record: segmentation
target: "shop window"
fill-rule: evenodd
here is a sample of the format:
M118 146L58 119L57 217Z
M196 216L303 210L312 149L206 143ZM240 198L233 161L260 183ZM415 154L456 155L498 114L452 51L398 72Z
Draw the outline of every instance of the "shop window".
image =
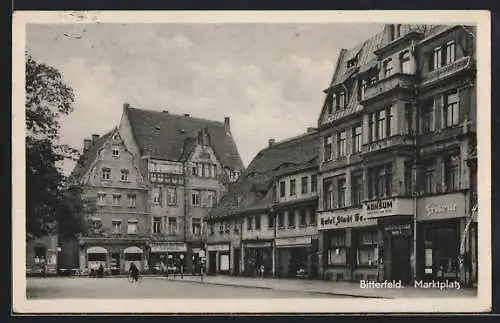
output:
M371 230L369 231L362 231L358 232L357 237L356 264L358 266L376 266L378 263L378 247L377 230Z
M425 228L424 235L424 246L425 266L424 271L426 275L431 275L437 278L456 278L458 274L458 260L460 240L460 235L456 226L430 226Z
M335 233L331 235L327 251L327 265L345 265L347 262L347 251L345 245L345 232L343 231L341 232Z
M219 270L222 271L229 271L229 255L227 254L221 254L219 260Z

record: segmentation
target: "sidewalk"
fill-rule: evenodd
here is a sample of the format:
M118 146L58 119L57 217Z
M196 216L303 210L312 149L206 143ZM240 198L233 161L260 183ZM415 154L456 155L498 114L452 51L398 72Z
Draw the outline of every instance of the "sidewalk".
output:
M314 280L283 279L261 278L252 278L228 276L204 276L202 282L199 276L184 276L184 280L177 276L176 278L172 277L160 277L157 279L181 281L179 282L233 286L288 291L297 291L330 295L352 297L375 298L434 298L473 297L477 297L477 289L433 289L416 288L412 285L404 288L361 288L359 283L351 282L337 282Z

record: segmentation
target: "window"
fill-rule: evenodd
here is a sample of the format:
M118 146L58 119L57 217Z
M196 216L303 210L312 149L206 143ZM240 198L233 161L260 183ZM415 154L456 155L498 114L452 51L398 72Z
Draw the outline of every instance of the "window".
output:
M328 113L329 115L333 113L333 101L334 103L333 97L332 95L328 95L327 98L326 104Z
M347 254L345 246L345 235L344 231L340 231L342 232L337 232L331 235L328 240L326 244L327 248L327 265L345 265L347 262Z
M429 133L433 131L434 131L434 104L432 99L429 99L424 101L422 106L421 113L421 124L422 122L421 129L422 133Z
M341 91L338 97L339 99L339 106L338 104L339 109L344 109L346 107L347 103L347 97L346 93L342 91L342 93Z
M334 109L336 112L338 109L338 101L337 96L334 92L332 95L331 104L332 110Z
M456 89L447 93L445 97L446 103L444 109L444 123L445 127L448 127L459 124L459 97L458 90Z
M112 227L113 233L118 234L122 232L122 221L120 220L112 220Z
M337 134L337 155L340 159L340 157L345 157L346 155L346 131L343 131Z
M377 139L382 140L380 139L385 139L387 132L386 134L387 127L386 112L385 110L381 110L380 112L379 110L377 121Z
M116 206L120 206L121 198L121 194L113 194L113 205Z
M288 228L295 228L295 211L288 211Z
M413 123L412 104L410 103L406 103L404 109L404 130L407 135L413 135Z
M328 135L324 137L324 161L329 161L332 159L333 137L332 135Z
M285 181L281 181L280 184L280 196L281 198L285 197L286 193L286 183Z
M441 47L436 47L438 48L434 48L432 54L432 70L436 70L442 67L442 51Z
M377 230L371 230L369 231L364 231L358 232L357 237L356 264L358 266L376 266L378 263L378 247Z
M240 220L235 220L234 222L233 231L234 233L238 234L240 230L241 222Z
M301 209L299 215L299 226L302 227L306 227L307 225L307 214L305 209Z
M402 27L400 24L396 24L398 25L395 25L395 37L393 38L398 38L402 36L402 32L401 28L402 30L401 26Z
M197 236L201 234L201 219L199 218L192 218L191 221L191 230L192 234Z
M247 231L251 231L252 229L252 221L253 217L247 217Z
M281 229L282 228L285 226L284 220L285 216L284 217L284 212L280 212L278 215L278 225Z
M268 214L268 228L274 228L275 224L275 218L273 214Z
M424 189L424 193L429 194L436 193L437 189L436 184L436 163L434 159L432 159L423 162L424 180L423 178Z
M118 158L120 155L120 147L117 145L113 145L112 150L112 155L114 158Z
M339 178L338 181L338 207L341 208L345 207L346 205L346 179L344 178Z
M256 230L260 230L261 226L261 217L262 216L259 215L255 216L255 228Z
M390 107L371 113L369 117L370 141L376 141L384 139L391 136L391 119L392 121L391 108Z
M402 73L407 74L412 74L411 68L410 57L410 52L408 51L406 51L401 54L401 69Z
M154 186L152 190L152 192L153 204L158 205L162 204L161 203L161 187L158 186Z
M383 165L372 167L368 169L368 195L370 199L379 198L391 196L392 190L392 164Z
M128 194L127 199L128 197L128 207L132 207L130 208L136 207L136 195L134 194Z
M296 181L295 179L291 179L290 182L290 196L295 196L296 194Z
M168 188L167 189L167 201L169 206L173 206L177 205L177 192L176 188L170 187Z
M125 169L122 169L121 171L121 175L120 180L123 182L128 182L129 180L129 171Z
M207 206L210 207L214 207L217 203L216 196L216 192L211 190L209 190L205 193L207 193Z
M109 168L103 168L102 171L102 179L105 180L110 180L111 178L111 169Z
M392 59L388 59L383 62L384 73L384 77L386 77L386 78L392 75L393 73L393 63Z
M175 235L177 232L177 222L175 217L169 217L168 220L168 234L173 235Z
M194 176L198 176L199 172L198 174L198 167L196 163L195 162L192 166L192 175Z
M410 195L414 192L413 187L413 161L409 160L404 162L404 177L405 193L406 195Z
M154 217L153 220L153 233L160 233L161 231L161 218L159 217Z
M308 181L309 177L302 177L301 180L301 194L307 194L308 192Z
M199 190L192 190L191 196L191 200L192 206L200 206L200 194L201 194Z
M136 220L128 220L127 233L130 234L137 234L138 230L138 221Z
M455 40L454 42L453 40L446 43L446 54L445 61L446 65L450 64L454 62L456 58L456 51Z
M225 233L229 233L230 231L230 222L228 221L224 223L224 225Z
M310 224L311 226L315 226L316 224L316 207L315 209L314 207L310 209Z
M98 193L97 196L97 205L102 206L106 205L106 202L105 197L106 199L106 194L102 193Z
M196 165L198 169L197 170L197 176L203 176L203 165L201 163L197 163Z
M362 127L363 126L359 125L353 128L353 153L357 153L361 151L362 141Z
M225 223L221 222L219 224L219 234L220 234L222 235L224 231L224 224Z
M323 196L324 202L324 208L325 210L332 209L333 207L333 183L332 179L325 179L323 183L323 190L324 198Z
M311 176L311 192L316 192L317 190L317 176L318 175L314 174L312 175Z
M447 191L454 191L459 189L459 160L460 160L458 155L451 155L445 157L445 179L446 187Z
M352 176L352 205L355 206L360 206L363 198L362 196L363 182L363 177L361 173L353 173Z

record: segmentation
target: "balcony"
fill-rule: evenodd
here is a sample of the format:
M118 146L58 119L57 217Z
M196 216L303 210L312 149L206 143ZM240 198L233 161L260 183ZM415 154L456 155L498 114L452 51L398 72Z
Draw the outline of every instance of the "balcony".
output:
M353 105L355 104L350 104L349 106L344 109L342 109L335 111L331 114L326 117L324 123L322 124L328 124L334 122L339 122L344 119L348 117L352 116L362 111L363 110L363 106L359 104Z
M468 56L459 59L452 63L430 72L422 76L421 87L426 87L455 75L456 75L463 71L471 69L472 63L472 59Z
M387 138L366 144L363 145L362 150L362 154L367 154L381 151L396 147L400 148L407 147L412 147L414 144L414 137L407 135L396 135Z
M366 89L362 98L362 103L365 104L369 101L371 101L384 95L387 95L393 92L403 90L411 93L415 82L414 75L404 74L398 73L390 76L384 79L378 81L374 84L366 88Z

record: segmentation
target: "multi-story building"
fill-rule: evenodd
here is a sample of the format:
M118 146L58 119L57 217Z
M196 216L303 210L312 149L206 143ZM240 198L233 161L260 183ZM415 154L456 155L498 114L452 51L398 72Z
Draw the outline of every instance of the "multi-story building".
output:
M204 246L202 219L217 202L229 183L236 181L240 173L243 169L243 165L231 133L229 116L222 122L196 118L189 115L175 115L165 111L150 111L133 108L126 104L119 128L126 145L133 153L138 163L142 163L144 176L148 184L147 211L150 216L148 220L149 246L149 266L157 269L162 262L171 267L183 266L185 271L192 271L198 260L198 253Z
M125 272L133 261L141 269L146 268L148 232L148 215L146 202L147 194L147 186L134 155L128 150L118 129L116 128L102 136L93 135L91 139L84 139L83 154L72 173L72 178L78 181L85 189L85 197L93 199L96 203L96 212L88 219L89 225L88 232L79 237L79 262L81 270L89 270L97 268L101 265L113 273ZM66 244L62 247L66 250L70 247Z
M128 269L132 260L143 270L159 268L161 263L171 267L183 266L186 272L193 270L193 261L197 262L199 250L204 246L202 219L217 202L229 183L235 182L244 167L230 131L229 117L223 122L194 118L188 115L174 115L164 111L150 111L132 108L126 103L119 127L101 137L97 135L84 140L84 153L73 174L86 189L87 196L94 196L97 203L97 212L91 220L91 230L80 238L80 266L84 268L102 265L118 272Z
M269 146L258 153L239 180L234 184L224 196L217 207L212 210L207 218L208 229L207 234L208 272L213 274L220 273L252 276L260 274L267 276L295 276L302 269L301 273L308 275L315 271L317 236L315 209L316 203L316 175L318 144L317 132L310 128L306 134L280 142L269 140Z
M400 279L407 282L413 279L442 279L459 278L460 270L458 263L460 246L467 220L475 201L475 172L468 167L469 147L475 143L476 103L474 95L475 83L474 63L475 59L475 37L473 28L464 26L387 25L382 31L354 48L341 51L331 84L326 91L326 100L319 119L319 128L322 139L319 168L320 194L319 200L320 260L320 275L326 279L343 280L361 280ZM468 268L473 277L476 272L477 230L474 224L467 233L466 253L470 262Z

